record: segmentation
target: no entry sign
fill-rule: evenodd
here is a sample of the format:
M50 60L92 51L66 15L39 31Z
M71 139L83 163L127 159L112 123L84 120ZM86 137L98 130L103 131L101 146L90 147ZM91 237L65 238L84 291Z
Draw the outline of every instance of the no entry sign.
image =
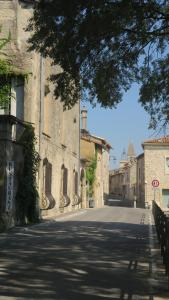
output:
M159 187L159 181L156 179L155 178L152 182L152 186L155 188Z

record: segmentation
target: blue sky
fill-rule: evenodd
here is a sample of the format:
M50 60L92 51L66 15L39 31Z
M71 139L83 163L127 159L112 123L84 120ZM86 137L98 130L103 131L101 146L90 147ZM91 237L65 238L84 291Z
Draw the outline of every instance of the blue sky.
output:
M87 127L90 133L104 138L112 145L113 149L111 152L111 156L115 156L116 160L115 162L112 157L110 161L110 168L117 168L124 148L127 152L129 142L133 143L135 149L136 155L139 155L142 151L141 143L145 140L155 138L160 135L157 135L157 131L148 130L149 119L149 115L145 111L138 102L138 95L139 93L137 85L133 85L131 89L123 96L123 101L118 105L116 109L103 109L98 106L96 108L92 108L88 103L84 103L88 111ZM160 136L164 135L161 131Z

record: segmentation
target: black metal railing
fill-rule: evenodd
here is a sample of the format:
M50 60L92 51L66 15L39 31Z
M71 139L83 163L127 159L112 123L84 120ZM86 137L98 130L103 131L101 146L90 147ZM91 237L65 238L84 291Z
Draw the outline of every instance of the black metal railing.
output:
M25 129L25 126L28 124L32 125L32 123L28 122L24 122L21 120L12 115L0 115L0 140L6 140L15 142L19 142L20 138L22 135Z
M153 201L153 212L155 223L158 238L161 248L161 255L163 259L163 264L165 265L166 275L168 275L169 277L169 214L167 214L167 212L162 211L160 207L157 205L155 201Z

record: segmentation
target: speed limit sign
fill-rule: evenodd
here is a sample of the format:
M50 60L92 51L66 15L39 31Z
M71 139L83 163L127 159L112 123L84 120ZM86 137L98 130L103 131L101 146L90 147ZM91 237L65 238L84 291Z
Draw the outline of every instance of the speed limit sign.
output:
M152 182L152 186L155 188L159 187L159 181L156 179L155 178Z

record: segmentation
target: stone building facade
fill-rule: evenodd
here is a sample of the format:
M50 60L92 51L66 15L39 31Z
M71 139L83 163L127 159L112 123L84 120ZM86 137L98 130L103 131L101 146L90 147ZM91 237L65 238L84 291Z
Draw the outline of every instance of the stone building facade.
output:
M130 143L129 143L127 155L127 158L123 157L123 160L120 161L120 168L112 171L110 171L110 193L114 198L119 199L123 199L131 201L134 201L136 194L136 159L134 151L134 146Z
M106 199L109 193L109 152L111 148L110 144L104 139L90 134L86 129L87 125L87 110L82 108L82 127L81 134L80 149L80 153L82 166L82 170L86 175L86 170L90 163L96 159L96 168L94 172L95 174L95 178L93 188L93 195L87 195L88 190L87 181L86 177L86 188L83 184L83 189L86 189L83 193L84 198L82 199L83 207L88 207L89 205L88 201L90 196L94 199L94 203L95 207L99 207L103 206Z
M132 200L136 200L137 204L137 207L148 208L152 208L152 201L155 200L160 207L164 210L169 211L169 135L161 138L144 141L142 145L144 152L129 162L124 164L122 168L110 173L110 192L121 195L121 199L125 196L126 199ZM157 182L157 186L153 188L153 181ZM123 178L123 183L121 179L121 178Z
M115 199L123 199L124 197L124 169L122 168L118 168L120 169L112 170L110 171L109 176L109 191L110 197L114 198Z
M137 165L136 162L136 158L132 158L124 167L124 181L123 186L124 186L123 190L123 194L124 198L128 200L133 201L135 200L136 192L136 169Z
M10 60L15 69L21 74L21 76L13 77L11 81L11 92L13 96L8 111L0 110L1 115L7 114L15 117L20 120L30 123L34 128L37 141L36 148L40 156L40 164L37 181L40 199L38 205L41 216L74 210L81 206L80 201L79 179L80 173L80 139L79 104L76 104L70 111L63 111L63 104L54 98L54 86L48 79L50 75L58 70L58 66L51 66L50 59L45 59L38 53L32 52L28 52L28 40L30 33L25 30L29 19L32 15L33 11L33 1L17 0L0 0L0 12L1 38L8 36L10 31L12 40L4 47L5 56L1 52L1 58Z
M152 206L152 200L155 200L160 207L164 210L169 210L169 136L165 136L157 139L149 140L145 141L142 145L144 150L144 161L145 183L145 202ZM152 182L153 180L158 180L159 186L153 189Z
M143 208L148 206L148 203L145 202L145 193L147 193L147 182L145 180L145 174L144 153L143 153L138 156L137 157L137 164L136 187L136 192L137 206L139 207L143 207Z

